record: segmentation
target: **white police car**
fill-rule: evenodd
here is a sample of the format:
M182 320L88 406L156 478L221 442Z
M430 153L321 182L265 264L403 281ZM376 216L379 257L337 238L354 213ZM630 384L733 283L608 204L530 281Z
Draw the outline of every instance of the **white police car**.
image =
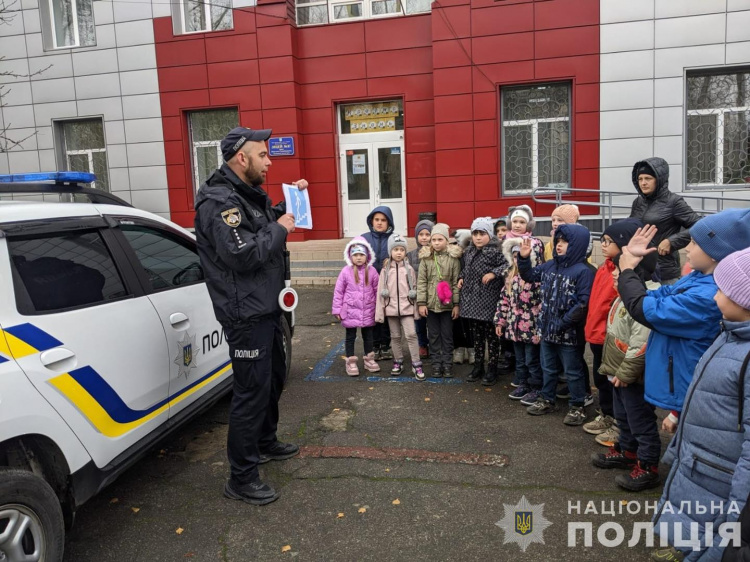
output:
M108 484L171 431L205 409L230 390L232 372L222 328L216 321L191 232L157 216L134 208L115 197L80 185L94 180L92 174L60 173L0 177L0 190L74 194L73 199L88 198L88 203L1 202L0 207L0 561L61 561L65 526L71 524L76 508ZM290 365L292 316L287 312L284 323L287 358ZM22 179L36 184L2 183Z

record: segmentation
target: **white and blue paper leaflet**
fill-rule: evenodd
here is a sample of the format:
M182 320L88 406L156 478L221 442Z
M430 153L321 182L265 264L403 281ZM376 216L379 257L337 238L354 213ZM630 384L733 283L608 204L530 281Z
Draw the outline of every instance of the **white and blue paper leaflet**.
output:
M311 208L308 189L301 190L296 186L289 184L282 184L283 191L285 197L287 213L293 214L295 219L295 228L311 229L313 228L311 212Z

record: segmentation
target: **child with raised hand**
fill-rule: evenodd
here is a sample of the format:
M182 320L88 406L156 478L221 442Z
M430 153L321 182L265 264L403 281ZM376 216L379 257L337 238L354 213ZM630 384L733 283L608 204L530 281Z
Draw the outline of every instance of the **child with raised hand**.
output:
M402 332L407 341L412 364L412 372L417 380L424 380L425 376L419 354L418 343L414 320L418 315L416 304L417 293L416 288L417 279L415 271L406 259L407 247L406 239L398 234L392 234L388 241L389 258L385 260L380 273L375 319L379 324L387 320L389 325L391 338L391 346L394 356L391 376L399 376L403 371Z
M594 273L585 263L590 237L588 229L578 224L562 224L555 231L555 248L553 260L533 267L530 260L532 248L530 238L523 239L519 253L518 268L523 280L530 283L541 282L542 306L539 322L542 337L541 350L543 385L541 396L526 412L532 415L542 415L556 411L555 399L559 374L558 367L559 362L567 378L571 396L569 404L570 408L563 422L567 425L583 425L586 417L584 409L586 372L579 345L583 338L583 330Z
M639 219L629 218L613 223L605 229L601 237L601 247L605 261L597 270L592 287L585 327L585 339L589 344L593 357L593 380L598 390L600 411L594 420L583 425L584 431L595 436L604 435L596 441L611 447L617 440L617 428L614 417L612 385L606 376L599 373L608 326L607 319L613 303L618 295L612 280L612 275L616 268L613 259L621 253L620 248L626 246L638 228L644 225Z
M543 263L543 243L530 235L534 225L532 211L525 204L511 210L511 229L502 242L501 248L506 260L512 266L506 275L505 286L497 306L495 317L496 332L499 337L504 337L512 342L516 359L515 366L515 375L511 385L516 388L508 395L513 400L521 400L521 404L530 405L535 402L541 391L543 379L540 360L540 345L541 339L537 319L542 309L540 283L528 283L522 279L518 271L517 258L520 247L525 238L530 238L532 250L529 257L532 267Z
M430 344L430 356L433 368L433 377L452 377L453 329L452 320L459 317L459 306L458 281L461 269L460 259L463 250L457 245L449 244L449 228L447 224L437 222L431 231L431 245L423 247L419 254L421 261L418 275L417 292L417 302L420 316L427 318L427 325Z
M373 328L375 324L376 296L379 279L378 273L372 264L374 260L374 252L369 243L362 237L356 237L347 244L344 253L345 265L338 276L333 297L332 314L346 328L345 351L346 375L359 376L358 361L354 351L358 328L361 333L364 346L364 368L371 372L379 372L380 368L375 360L373 349Z
M433 222L425 219L418 222L415 228L415 238L418 246L413 250L407 253L407 259L416 272L418 273L420 261L419 254L421 248L430 245L431 231L434 226ZM419 346L419 353L420 359L426 359L429 355L429 342L427 332L427 323L426 318L419 317L415 322Z
M724 257L713 270L713 278L718 288L714 298L722 317L722 331L698 362L686 396L676 435L663 458L671 467L654 520L654 530L672 546L655 552L651 559L695 561L748 560L734 557L740 552L723 552L721 525L736 523L750 492L750 247ZM677 551L672 547L689 545L693 550ZM705 250L710 256L716 249L709 244ZM745 211L745 226L750 220L750 211ZM740 234L748 242L746 225ZM718 231L728 235L732 232L731 227ZM700 222L691 228L691 236L696 240L695 228ZM674 509L664 509L667 500ZM698 538L700 545L691 544Z
M493 223L489 217L475 219L471 226L471 242L464 255L464 263L458 284L460 291L460 316L471 321L472 334L475 354L475 362L466 382L474 382L482 378L482 384L488 386L494 385L497 381L500 356L500 342L495 332L493 321L496 307L505 283L504 275L510 266L496 245L491 243L493 236ZM484 358L485 342L488 348L488 370L484 372Z

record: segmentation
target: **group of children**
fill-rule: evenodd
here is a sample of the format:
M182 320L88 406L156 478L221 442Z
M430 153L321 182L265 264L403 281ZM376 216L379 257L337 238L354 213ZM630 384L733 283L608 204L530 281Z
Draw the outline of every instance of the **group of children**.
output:
M451 377L455 323L462 322L470 328L475 360L467 381L493 385L501 373L502 341L511 345L515 360L510 398L525 405L532 416L556 411L556 398L569 397L569 409L562 423L573 426L581 425L609 450L592 455L592 464L599 469L627 469L614 480L622 488L638 492L660 485L658 467L661 445L655 407L670 411L661 428L676 434L664 458L673 464L661 502L704 504L732 499L743 505L750 491L750 377L746 376L750 359L750 210L732 209L704 218L691 228L687 256L693 271L675 283L660 286L654 237L658 229L633 218L615 222L604 231L600 240L604 262L597 270L590 262L591 238L574 205L561 205L552 213L552 238L547 248L533 234L534 216L528 205L519 205L504 219L475 218L466 244L452 242L448 224L420 221L416 228L417 249L407 254L407 240L393 232L392 219L376 209L370 217L371 235L391 231L377 252L363 236L354 239L346 246L344 267L336 284L333 312L346 328L346 374L359 375L354 346L357 327L362 331L365 370L380 371L373 348L373 326L388 322L393 359L392 376L403 374L402 334L407 339L413 376L422 382L428 375L421 360L430 356L432 377ZM583 356L587 342L593 355L593 379L599 395L599 415L587 424L584 407L591 402L588 368ZM671 548L655 552L655 560L681 560L688 554ZM672 523L681 521L675 514L659 509L655 520ZM698 516L706 510L693 509L693 519L704 525L715 515ZM680 540L670 533L670 545Z

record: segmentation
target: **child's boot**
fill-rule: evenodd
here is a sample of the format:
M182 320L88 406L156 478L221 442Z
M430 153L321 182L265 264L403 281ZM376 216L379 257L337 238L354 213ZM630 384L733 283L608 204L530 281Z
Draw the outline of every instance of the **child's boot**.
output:
M471 348L467 348L467 358L468 362L471 366L475 364L475 359L476 355L473 347Z
M380 367L376 361L374 352L370 352L370 353L364 356L364 367L366 371L373 372L380 372Z
M484 365L482 361L478 362L475 362L472 370L467 378L467 382L475 382L483 378L485 373L484 369Z
M403 370L403 359L394 359L393 364L393 366L391 370L391 376L398 376L402 374Z
M453 378L452 365L448 364L442 368L442 373L443 377L448 378Z
M498 379L498 371L497 367L493 365L489 365L486 373L482 379L481 384L485 386L492 386L496 384Z
M424 381L426 377L423 368L422 361L416 362L412 364L412 371L417 381Z
M352 356L345 359L346 365L346 371L347 375L352 376L357 376L360 374L357 363L358 359L356 356Z
M393 358L393 354L392 350L390 346L384 346L381 350L381 355L383 360L388 360Z
M462 364L464 361L465 352L465 348L455 348L453 352L453 360L452 358L453 363L458 364Z
M660 477L658 471L658 465L644 462L639 460L637 464L629 474L624 474L618 475L615 479L615 483L619 486L630 491L637 492L660 486Z

